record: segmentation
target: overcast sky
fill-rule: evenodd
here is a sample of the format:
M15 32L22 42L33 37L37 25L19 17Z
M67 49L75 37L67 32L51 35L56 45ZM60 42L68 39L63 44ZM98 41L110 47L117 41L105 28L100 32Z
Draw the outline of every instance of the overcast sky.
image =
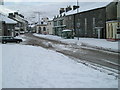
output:
M68 0L49 0L51 1L47 0L4 0L5 4L4 6L5 6L10 9L17 11L25 16L25 18L26 18L32 21L37 21L38 19L38 15L34 12L38 12L42 13L40 15L41 19L43 17L48 17L52 19L55 15L59 14L59 9L61 8L65 8L69 5L74 6L72 5L76 5L77 1L77 0L70 0L72 1ZM106 3L104 2L97 2L97 0L84 0L84 3L83 0L78 0L79 2L80 8L81 9L83 9L95 6L97 9L97 6L102 6L102 3ZM113 0L102 0L104 1L108 2L113 1ZM98 3L86 2L88 1L95 1ZM101 0L99 0L99 1L103 1ZM33 18L34 17L36 18Z

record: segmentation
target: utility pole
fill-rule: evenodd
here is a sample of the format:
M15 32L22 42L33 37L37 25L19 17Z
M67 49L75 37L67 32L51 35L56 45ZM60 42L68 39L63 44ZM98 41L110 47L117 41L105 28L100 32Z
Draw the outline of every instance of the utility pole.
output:
M37 11L39 12L34 12L34 13L38 14L38 22L40 25L40 16L41 12Z
M38 22L40 26L40 16L41 12L37 11L39 12L33 12L37 14L38 14ZM37 32L38 34L38 29Z
M79 29L77 30L78 32L78 41L79 39ZM79 8L77 8L77 15L79 11ZM78 0L77 1L77 7L79 5L78 2Z

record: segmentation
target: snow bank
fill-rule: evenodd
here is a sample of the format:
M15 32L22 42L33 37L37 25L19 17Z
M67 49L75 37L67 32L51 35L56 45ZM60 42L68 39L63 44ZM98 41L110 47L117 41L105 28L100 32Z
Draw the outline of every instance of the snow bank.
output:
M89 38L79 38L79 42L77 39L78 38L72 39L64 39L60 37L51 35L47 35L33 34L36 36L50 39L59 41L69 44L81 45L82 46L94 48L104 50L118 52L118 42L116 41L117 42L112 42L105 40L107 39L103 39Z
M2 45L3 65L3 88L117 88L118 86L118 81L115 77L102 72L100 72L91 68L88 67L80 63L78 63L64 55L56 52L39 47L30 46L24 45L10 44L6 44L8 45Z
M18 35L20 36L16 36L15 38L22 39L24 41L26 41L26 39L23 39L26 37L23 35Z
M63 40L63 38L57 36L49 35L37 34L33 34L33 35L44 38L54 40Z

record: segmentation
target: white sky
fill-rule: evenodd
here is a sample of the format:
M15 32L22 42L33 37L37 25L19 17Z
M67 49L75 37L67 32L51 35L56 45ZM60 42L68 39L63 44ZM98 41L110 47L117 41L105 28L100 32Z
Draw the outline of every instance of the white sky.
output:
M3 0L6 2L76 2L77 0ZM109 2L114 0L78 0L80 2Z

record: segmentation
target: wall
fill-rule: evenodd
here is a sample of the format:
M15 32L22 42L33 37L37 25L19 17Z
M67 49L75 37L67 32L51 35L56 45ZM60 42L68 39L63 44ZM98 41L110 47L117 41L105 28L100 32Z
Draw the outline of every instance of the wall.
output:
M117 17L120 21L120 2L119 0L117 7Z
M65 18L67 17L62 16L60 17L58 17L53 19L53 23L54 27L53 26L54 35L57 35L61 36L62 32L62 30L66 28Z
M120 22L116 21L109 21L111 22L107 22L106 24L107 38L108 39L120 39L120 31L118 34L118 30L117 26L119 25L120 27Z
M112 20L116 20L117 18L117 2L111 2L108 6L107 4L106 11L106 19L107 21Z
M77 37L79 35L81 37L87 37L94 38L98 38L98 30L97 32L98 28L97 30L96 27L100 28L102 27L100 35L102 36L99 38L106 38L106 30L105 32L106 28L105 29L106 18L105 11L106 11L105 7L97 9L96 9L84 12L83 12L76 14L75 15L75 25L74 23L75 27L75 33Z

